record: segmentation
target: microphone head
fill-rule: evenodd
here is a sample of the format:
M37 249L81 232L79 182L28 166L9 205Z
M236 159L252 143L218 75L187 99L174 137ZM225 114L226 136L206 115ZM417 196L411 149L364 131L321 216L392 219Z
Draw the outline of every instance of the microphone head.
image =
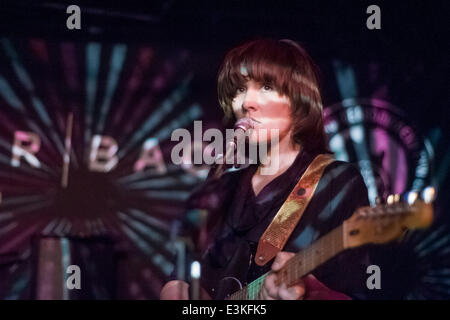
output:
M234 126L234 130L238 129L242 129L244 132L248 130L249 129L253 129L254 127L254 121L251 119L247 117L246 118L242 118L237 121Z

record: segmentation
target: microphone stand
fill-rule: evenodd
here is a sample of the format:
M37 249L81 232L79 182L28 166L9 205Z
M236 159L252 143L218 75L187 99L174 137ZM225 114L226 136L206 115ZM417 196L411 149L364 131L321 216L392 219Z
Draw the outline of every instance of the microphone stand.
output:
M200 288L201 266L200 262L201 253L205 246L206 238L206 218L208 215L208 211L203 209L192 209L187 211L186 216L186 221L175 221L172 225L170 236L176 256L176 279L190 283L189 290L190 299L195 300L199 300L200 296ZM188 230L189 235L179 234L183 223ZM182 296L182 287L180 286L180 296Z
M220 155L220 156L216 158L216 162L221 159L223 160L218 164L213 176L214 179L220 179L220 178L224 173L226 169L227 168L225 164L229 164L230 160L234 160L234 155L236 148L236 142L234 141L229 141L227 144L225 156Z
M187 263L186 253L187 249L191 249L192 257L189 270L190 272L189 277L191 281L190 291L190 295L193 300L200 300L200 290L201 266L200 262L202 252L205 248L207 239L207 218L210 211L217 207L212 198L208 198L208 191L212 196L211 188L204 190L200 189L204 195L206 190L206 200L198 205L194 206L196 209L189 210L186 215L187 220L185 222L191 231L190 237L186 240L176 241L176 249L178 253L177 258L177 273L178 279L186 280L188 278L185 267ZM236 141L243 138L247 130L253 128L253 120L249 118L242 118L236 122L234 127L235 131L235 138L231 141L227 142L225 153L220 163L217 163L221 156L216 157L216 162L217 166L214 173L204 183L204 188L209 183L218 181L225 172L227 168L226 164L233 164L235 152L237 147ZM179 224L175 225L177 235L181 226Z

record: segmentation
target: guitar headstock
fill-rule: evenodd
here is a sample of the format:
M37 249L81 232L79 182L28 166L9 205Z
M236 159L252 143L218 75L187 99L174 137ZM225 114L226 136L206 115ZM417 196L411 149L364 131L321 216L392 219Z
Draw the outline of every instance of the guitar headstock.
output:
M378 204L372 207L364 207L360 208L347 220L343 223L344 244L344 248L350 248L359 246L370 243L379 244L386 243L402 236L404 232L409 229L416 229L425 228L431 225L433 218L433 214L432 199L421 200L416 197L411 203L399 202L399 195L388 197L388 203L384 204Z

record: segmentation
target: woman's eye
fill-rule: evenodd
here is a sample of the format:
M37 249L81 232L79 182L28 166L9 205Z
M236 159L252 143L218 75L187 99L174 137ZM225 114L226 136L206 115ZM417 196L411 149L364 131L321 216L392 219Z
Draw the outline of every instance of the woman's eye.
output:
M245 92L246 88L245 90L245 87L239 87L237 90L238 93L242 93Z
M274 89L269 85L264 85L263 88L264 91L270 91Z

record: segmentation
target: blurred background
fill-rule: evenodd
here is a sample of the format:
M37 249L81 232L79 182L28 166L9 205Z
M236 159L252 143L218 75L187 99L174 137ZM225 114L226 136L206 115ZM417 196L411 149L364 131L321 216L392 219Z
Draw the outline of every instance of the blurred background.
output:
M395 192L404 195L410 190L420 191L429 184L436 189L435 222L430 229L410 233L393 252L392 296L407 299L447 299L450 295L449 173L450 163L448 101L448 26L449 4L444 1L197 1L158 0L150 1L0 1L0 299L157 299L164 281L175 269L174 221L183 219L185 201L193 189L203 181L208 167L172 164L170 154L175 142L170 141L171 132L179 127L193 131L193 120L203 120L203 128L226 128L216 95L216 74L227 50L248 40L265 37L296 40L305 47L320 68L326 130L336 158L358 164L368 188L371 202ZM82 271L82 292L65 290L66 268L72 264L78 264ZM373 3L381 8L381 30L368 30L366 8ZM81 7L81 30L69 30L66 26L68 5ZM93 163L102 157L101 147L116 151L103 163Z

